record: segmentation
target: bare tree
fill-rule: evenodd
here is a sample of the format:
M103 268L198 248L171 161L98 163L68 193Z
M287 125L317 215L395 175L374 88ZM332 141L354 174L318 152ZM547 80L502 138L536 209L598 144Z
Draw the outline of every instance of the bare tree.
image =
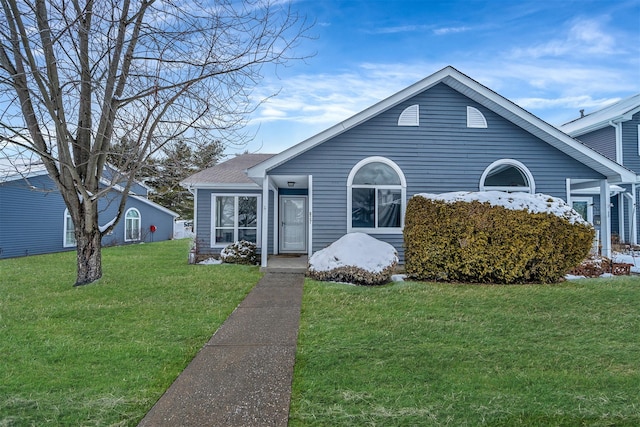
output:
M5 144L35 152L60 191L74 223L77 246L77 285L91 283L101 277L101 237L112 230L122 214L128 192L138 168L164 145L178 139L192 142L218 139L243 144L241 129L249 114L256 106L250 95L266 68L293 60L292 49L308 31L307 23L280 0L0 0L2 11L0 18L0 135ZM105 166L112 142L126 140L135 148L119 174L105 174ZM117 216L100 230L98 223L98 200L117 185L122 195Z

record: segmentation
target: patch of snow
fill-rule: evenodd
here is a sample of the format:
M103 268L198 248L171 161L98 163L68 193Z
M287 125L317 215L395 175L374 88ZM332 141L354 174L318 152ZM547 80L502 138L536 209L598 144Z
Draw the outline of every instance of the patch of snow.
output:
M582 276L566 274L564 278L567 280L572 280L585 279L586 277L587 276Z
M379 273L391 265L398 262L397 252L393 246L388 243L383 242L363 233L348 233L326 248L314 253L309 260L309 269L317 271L330 271L341 267L354 266L373 273Z
M620 263L632 264L630 271L634 273L640 273L640 254L636 255L632 254L625 254L614 252L612 255L613 262Z
M116 217L113 218L113 219L108 222L104 225L100 226L99 227L100 232L103 232L116 221Z
M198 263L198 264L203 265L218 265L223 263L221 260L213 258L208 258Z
M392 275L390 279L394 282L404 282L407 276L404 274L400 274L396 275Z
M611 278L616 277L611 273L605 273L599 276L601 278Z
M577 223L590 225L586 220L562 199L543 194L533 194L518 192L510 193L498 191L470 192L464 192L454 192L438 194L423 193L417 194L413 197L423 197L432 200L443 201L447 203L453 203L459 201L468 202L477 201L483 203L488 203L494 206L501 206L507 209L514 210L524 210L533 213L550 213L567 220L572 224Z

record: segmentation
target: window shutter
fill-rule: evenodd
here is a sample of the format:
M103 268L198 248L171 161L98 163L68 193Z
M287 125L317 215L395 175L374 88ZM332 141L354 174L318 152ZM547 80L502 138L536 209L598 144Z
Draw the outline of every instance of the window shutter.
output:
M419 104L415 104L408 107L403 110L399 117L398 122L398 126L419 126Z
M467 106L467 128L488 128L487 123L485 118L483 114L477 109L471 106Z

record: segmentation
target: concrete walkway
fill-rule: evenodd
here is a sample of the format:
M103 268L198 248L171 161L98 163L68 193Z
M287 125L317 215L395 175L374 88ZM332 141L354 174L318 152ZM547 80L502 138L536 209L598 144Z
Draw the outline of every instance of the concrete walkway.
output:
M201 350L139 424L145 426L287 426L303 287L304 273L267 273Z

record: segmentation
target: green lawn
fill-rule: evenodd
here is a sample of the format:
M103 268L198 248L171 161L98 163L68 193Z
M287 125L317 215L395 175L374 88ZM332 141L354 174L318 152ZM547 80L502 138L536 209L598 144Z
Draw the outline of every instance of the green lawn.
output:
M557 425L640 426L640 278L594 279L546 286L496 286L402 283L379 287L362 287L306 281L291 409L291 426L405 426L424 425L477 426ZM0 426L47 425L135 425L260 278L257 267L229 266L191 266L187 264L188 240L104 249L104 277L96 284L75 288L74 252L0 261Z
M306 281L290 418L291 426L591 426L640 426L640 278L615 278L589 280L542 286L495 286L407 283L371 288Z
M49 425L77 426L136 425L198 351L261 277L257 267L233 266L193 266L187 264L189 240L156 243L103 249L104 278L94 284L75 288L75 252L0 260L0 426Z

